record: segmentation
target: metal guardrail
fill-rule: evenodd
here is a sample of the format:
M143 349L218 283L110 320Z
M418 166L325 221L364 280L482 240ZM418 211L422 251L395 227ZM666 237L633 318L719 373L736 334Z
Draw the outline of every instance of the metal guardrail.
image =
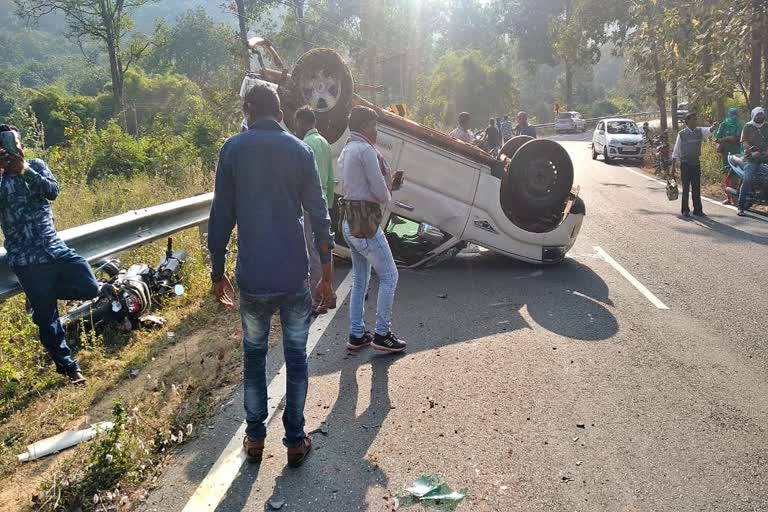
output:
M208 219L214 193L202 195L153 207L132 211L113 217L60 232L62 240L90 263L96 262L145 245L183 230L206 224ZM21 291L17 279L6 263L6 251L0 248L0 302L8 299Z
M595 125L600 121L608 119L623 118L638 120L652 120L656 118L660 115L660 111L655 111L653 112L647 112L624 114L616 114L616 115L594 118L585 119L586 125ZM554 123L549 123L545 124L532 125L538 130L540 129L544 130L552 128L553 129L555 125Z

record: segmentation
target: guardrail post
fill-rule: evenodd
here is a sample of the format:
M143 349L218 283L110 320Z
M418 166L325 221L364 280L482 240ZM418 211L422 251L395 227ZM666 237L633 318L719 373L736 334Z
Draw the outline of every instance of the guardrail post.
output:
M208 251L208 241L207 243L208 235L208 230L209 224L207 220L198 226L199 237L200 241L201 249L204 256L204 263L206 264L210 263L210 255Z

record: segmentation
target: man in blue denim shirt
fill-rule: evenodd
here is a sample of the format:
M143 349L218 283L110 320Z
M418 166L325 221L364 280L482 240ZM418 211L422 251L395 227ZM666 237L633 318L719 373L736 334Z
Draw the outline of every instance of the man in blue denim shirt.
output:
M332 300L332 285L330 220L313 154L308 146L280 127L283 115L277 93L266 85L257 85L245 96L243 109L248 121L249 130L229 139L221 150L209 225L208 239L215 295L222 304L231 308L234 290L225 272L227 248L233 228L238 227L237 281L240 289L240 309L244 335L244 399L247 427L243 445L248 459L253 462L261 462L266 434L267 404L266 359L272 315L279 310L283 332L283 346L287 375L286 403L283 418L288 464L293 467L301 465L311 449L311 440L305 433L304 409L308 386L308 371L306 347L311 316L312 298L309 288L309 267L303 227L303 210L309 216L324 273L317 292L323 302Z
M16 275L33 309L33 320L38 327L41 341L55 363L57 372L65 374L74 385L84 383L85 379L65 340L64 331L59 319L57 300L86 300L95 297L98 292L98 285L89 265L60 239L55 228L50 202L58 197L59 187L55 178L44 162L40 160L25 161L23 150L16 127L0 124L0 133L14 133L17 149L12 153L0 148L0 224L5 238L4 245L7 252L6 261Z

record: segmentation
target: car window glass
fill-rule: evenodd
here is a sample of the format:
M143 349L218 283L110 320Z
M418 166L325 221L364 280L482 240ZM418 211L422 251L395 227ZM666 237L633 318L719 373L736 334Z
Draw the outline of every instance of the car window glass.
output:
M562 120L571 119L572 115L569 113L561 113L560 115L559 113L557 119Z
M607 132L610 134L631 134L635 135L641 133L638 127L634 122L630 121L612 121L607 123Z

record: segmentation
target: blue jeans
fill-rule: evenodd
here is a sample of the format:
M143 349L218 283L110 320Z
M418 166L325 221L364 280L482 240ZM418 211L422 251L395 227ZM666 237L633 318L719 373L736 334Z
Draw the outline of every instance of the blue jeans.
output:
M738 210L745 210L747 205L747 197L750 192L753 179L756 172L760 164L755 162L746 162L744 166L744 175L739 192L738 205Z
M350 335L357 337L362 337L365 331L364 310L365 296L367 292L371 275L371 268L375 269L380 281L377 303L377 318L375 332L380 335L385 336L390 333L394 299L399 275L387 240L380 227L373 239L363 239L352 237L347 222L343 222L343 234L351 250L353 267L353 283L350 299Z
M65 374L80 369L66 342L64 330L60 321L57 300L90 300L98 294L99 286L89 265L83 258L72 253L64 257L45 264L18 266L12 268L18 279L33 309L32 319L38 327L41 342L54 361L58 373Z
M247 424L246 433L251 440L262 440L266 438L266 420L268 416L268 403L266 373L266 360L272 316L279 311L283 333L283 346L287 375L286 397L283 418L285 433L283 443L287 448L301 445L305 436L304 428L305 424L304 410L308 387L307 341L311 320L312 299L309 290L304 290L299 293L263 296L252 296L241 292L240 308L244 337L244 403Z

